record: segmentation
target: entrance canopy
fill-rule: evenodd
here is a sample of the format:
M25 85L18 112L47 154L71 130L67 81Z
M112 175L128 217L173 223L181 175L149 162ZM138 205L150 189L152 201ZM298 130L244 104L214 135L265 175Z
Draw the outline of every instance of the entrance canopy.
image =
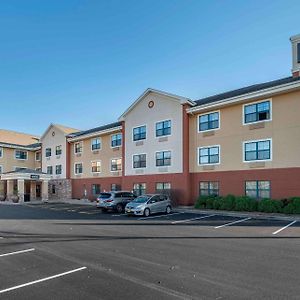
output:
M52 175L31 169L23 169L19 169L15 171L7 172L0 175L0 199L9 201L20 202L35 200L38 198L45 201L48 200L48 183Z

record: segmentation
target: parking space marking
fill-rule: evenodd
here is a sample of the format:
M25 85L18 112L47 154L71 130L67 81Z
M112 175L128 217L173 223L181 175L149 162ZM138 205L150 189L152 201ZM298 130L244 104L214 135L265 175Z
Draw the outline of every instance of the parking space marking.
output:
M87 269L87 267L82 267L73 270L58 274L48 277L33 281L23 284L12 287L2 290L0 290L0 294L1 294L18 289L28 286L32 285L46 281L61 277L73 273Z
M232 225L246 221L251 219L251 217L247 218L244 219L240 220L238 220L233 222L227 223L219 226L213 227L216 229Z
M285 229L291 226L297 222L296 220L294 221L293 221L287 225L272 233L274 235L278 234L279 233Z
M181 214L185 213L183 212L176 212L178 213L174 213L165 215L151 216L148 217L138 218L138 220L145 220L155 218L170 216Z
M35 248L29 248L31 249L22 250L8 253L2 254L0 254L0 257L2 257L14 255L25 253L35 251Z
M191 221L203 219L215 216L215 214L211 215L208 215L194 218L182 220L174 221L170 224L175 224L182 223L191 222Z

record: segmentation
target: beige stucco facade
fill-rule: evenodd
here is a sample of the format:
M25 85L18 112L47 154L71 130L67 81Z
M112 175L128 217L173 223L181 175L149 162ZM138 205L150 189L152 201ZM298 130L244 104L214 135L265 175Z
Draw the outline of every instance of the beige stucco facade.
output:
M122 159L122 146L111 148L111 136L117 133L121 133L121 129L116 129L118 130L113 130L108 133L101 134L101 133L93 135L92 137L87 137L85 136L75 141L70 142L70 176L72 179L91 178L113 177L122 176L122 170L118 171L111 171L111 159ZM92 151L92 140L96 138L100 138L101 144L101 149ZM92 172L92 162L101 162L101 172ZM75 174L75 163L82 163L83 170L83 174ZM76 143L82 143L82 153L76 153L74 148Z
M300 92L298 91L271 97L272 98L263 98L218 109L216 108L201 113L208 113L216 110L220 112L220 129L215 130L208 132L198 132L198 120L199 114L192 115L190 118L190 172L230 171L237 170L284 168L300 167L300 161L299 157L300 149L300 121L299 117L300 105ZM271 160L263 162L244 162L244 154L243 143L247 141L265 140L271 138ZM270 100L271 104L271 120L267 121L259 122L253 124L243 125L243 105L249 103ZM220 163L215 165L207 166L198 166L198 147L212 146L213 145L220 145Z

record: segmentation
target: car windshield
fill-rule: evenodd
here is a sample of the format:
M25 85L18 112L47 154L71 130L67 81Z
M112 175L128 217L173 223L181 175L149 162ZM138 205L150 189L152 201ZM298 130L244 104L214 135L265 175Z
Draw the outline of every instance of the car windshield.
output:
M138 203L144 203L148 201L149 199L149 197L144 196L140 196L138 197L131 202Z
M111 197L111 193L101 193L99 196L99 198L103 199L107 199Z

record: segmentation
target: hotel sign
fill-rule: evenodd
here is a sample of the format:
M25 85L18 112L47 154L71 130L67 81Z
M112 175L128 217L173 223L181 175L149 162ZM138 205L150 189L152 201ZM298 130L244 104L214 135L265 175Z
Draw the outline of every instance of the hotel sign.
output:
M40 176L38 175L33 174L31 175L30 176L31 179L39 180L40 178Z

